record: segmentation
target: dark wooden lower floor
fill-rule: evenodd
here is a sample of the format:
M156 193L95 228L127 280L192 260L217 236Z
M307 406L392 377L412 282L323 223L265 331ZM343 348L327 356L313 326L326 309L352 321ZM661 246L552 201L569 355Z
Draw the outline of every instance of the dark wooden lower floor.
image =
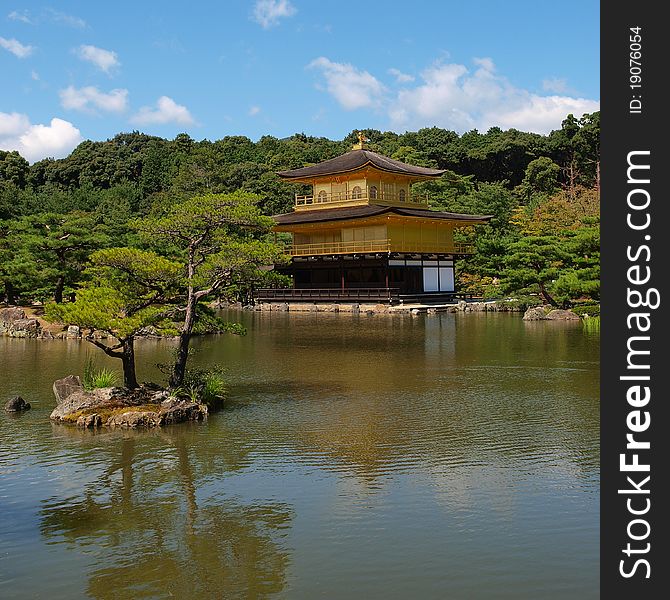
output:
M256 289L255 297L257 301L266 302L309 302L316 303L321 302L344 303L378 303L401 304L418 303L426 305L440 304L458 299L475 299L475 295L452 292L432 292L416 294L399 294L398 288L350 288L342 290L338 288L312 288L306 289L284 288Z
M290 264L277 268L278 272L291 277L293 284L292 291L262 291L266 296L283 297L296 301L305 300L342 298L375 297L382 299L408 297L420 295L431 295L449 297L455 294L454 256L390 255L383 254L366 256L298 257L292 259Z

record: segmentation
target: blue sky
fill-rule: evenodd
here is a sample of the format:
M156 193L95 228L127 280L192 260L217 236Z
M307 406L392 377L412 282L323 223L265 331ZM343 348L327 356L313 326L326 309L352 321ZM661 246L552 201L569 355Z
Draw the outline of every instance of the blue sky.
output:
M245 135L255 140L266 134L283 137L300 132L339 140L353 129L372 128L401 132L436 125L461 132L495 126L546 133L558 127L567 113L581 114L599 109L599 3L590 0L557 2L510 0L353 1L345 0L233 0L214 2L129 1L99 2L58 1L51 4L2 0L0 9L0 149L17 149L29 160L65 156L83 139L105 140L119 132L137 130L170 138L185 131L195 139L219 139L227 135Z

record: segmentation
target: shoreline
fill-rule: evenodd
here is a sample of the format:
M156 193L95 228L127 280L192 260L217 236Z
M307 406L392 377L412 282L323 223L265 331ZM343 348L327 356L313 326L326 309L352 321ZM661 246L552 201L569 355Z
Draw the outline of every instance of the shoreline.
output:
M220 304L215 307L222 309L247 310L261 312L285 312L308 313L321 312L355 314L433 314L439 312L523 312L527 309L526 305L513 301L492 300L488 301L469 301L461 300L456 302L430 303L412 303L393 305L378 303L344 303L294 302L263 302L253 306L243 306L239 303Z
M414 303L397 305L392 305L377 303L350 303L264 302L253 305L219 302L210 304L211 309L271 313L292 313L297 314L320 313L359 315L431 315L439 313L523 313L525 320L546 320L541 315L530 319L526 318L528 312L537 310L540 306L530 307L524 302L512 300L467 301L461 300L456 302L433 304ZM79 326L49 323L42 318L43 310L41 306L22 307L18 306L0 307L0 337L37 339L46 340L86 340ZM170 339L175 336L159 335L148 329L137 339ZM97 331L93 333L93 339L105 339L109 337L107 333ZM572 313L576 319L580 317L571 311L557 311L564 313ZM210 332L199 335L211 335L221 332Z

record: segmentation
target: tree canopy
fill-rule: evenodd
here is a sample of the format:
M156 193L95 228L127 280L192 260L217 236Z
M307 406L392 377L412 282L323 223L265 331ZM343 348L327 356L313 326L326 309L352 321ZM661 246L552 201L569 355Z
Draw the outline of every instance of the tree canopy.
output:
M227 286L233 285L240 280L249 281L262 277L261 267L282 261L282 248L266 238L275 222L258 209L259 197L240 191L230 194L210 194L195 197L169 207L159 214L134 221L132 225L140 234L143 240L169 254L179 266L181 277L179 297L175 300L178 309L182 315L176 361L170 380L172 387L180 386L184 381L190 341L196 321L198 304Z
M42 160L30 165L16 152L0 151L0 285L6 302L62 299L86 284L89 275L84 269L93 250L118 247L149 249L173 258L187 251L179 239L156 234L160 247L134 226L141 221L156 227L167 219L179 219L170 209L191 202L189 210L198 211L193 199L235 194L252 194L259 217L291 211L294 194L307 192L305 185L286 183L275 172L316 163L349 151L358 136L354 130L339 141L297 133L282 139L266 135L255 141L243 136L227 136L218 140L195 140L183 133L170 140L133 131L100 142L84 141L67 158ZM475 130L461 134L435 127L402 133L364 129L370 148L403 161L448 170L440 179L416 184L416 192L428 194L433 209L495 215L490 224L457 233L461 241L475 241L478 254L459 263L458 277L462 286L477 293L539 293L536 284L513 290L523 279L510 277L514 266L504 257L521 252L520 239L526 236L558 236L567 254L582 253L560 266L556 279L547 284L564 303L597 296L595 267L599 209L599 112L578 117L567 115L560 128L547 135L492 128L485 132ZM222 292L243 293L242 275L237 282L221 286ZM198 269L204 279L216 272L211 257ZM590 240L590 250L576 240ZM580 264L587 270L580 274L573 272ZM506 288L489 284L506 280Z

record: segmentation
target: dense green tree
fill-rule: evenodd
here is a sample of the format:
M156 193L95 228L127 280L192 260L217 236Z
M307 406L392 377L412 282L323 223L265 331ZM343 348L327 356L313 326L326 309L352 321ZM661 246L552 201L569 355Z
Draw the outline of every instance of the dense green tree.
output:
M551 294L549 289L551 284L559 275L561 269L568 257L565 249L558 236L524 236L508 246L505 261L506 268L503 272L503 288L511 292L526 291L538 293L544 302L555 306L559 305Z
M105 227L94 215L80 212L74 212L66 214L44 213L24 217L10 226L8 233L9 242L18 255L23 257L30 256L28 263L30 271L39 271L43 287L49 289L55 302L62 303L64 291L74 285L79 279L89 255L92 251L109 245L110 240Z
M548 157L540 157L530 162L525 171L524 178L521 185L516 189L528 204L534 196L539 196L545 197L554 193L559 189L558 180L561 168Z
M563 122L560 130L553 131L548 138L553 160L561 167L563 184L571 196L578 185L599 188L600 118L600 113L584 114L579 120L570 113Z
M433 160L425 153L416 149L416 148L409 146L400 146L392 153L391 158L414 165L435 168L437 167L437 163Z
M565 303L585 298L600 300L600 243L599 224L597 219L589 219L583 226L569 233L565 240L564 245L568 258L567 269L563 270L553 285L556 295L561 297Z
M85 339L102 350L109 356L122 360L125 387L132 389L137 387L134 341L138 333L147 327L152 327L159 331L175 333L171 319L174 311L169 304L177 295L181 273L181 265L148 251L126 248L114 248L95 252L91 256L91 266L88 272L90 280L78 291L74 302L46 305L46 317L53 321L77 325L86 331ZM94 331L103 331L114 341L109 343L94 336Z
M589 114L585 114L580 120L580 129L575 135L572 141L576 156L582 175L580 183L588 187L593 186L596 190L600 190L600 112Z
M17 238L14 228L14 222L0 222L0 279L3 285L3 299L8 304L15 304L37 298L40 299L51 296L53 292L53 288L38 264L33 253L24 245L17 243Z
M179 309L183 315L175 364L170 380L170 386L175 387L181 386L185 376L190 342L196 321L198 304L227 287L259 276L261 267L281 261L282 255L281 247L265 239L273 224L273 220L262 215L258 207L259 198L252 194L241 192L230 194L212 194L195 197L172 206L162 214L135 221L133 225L148 242L172 248L175 261L179 261L183 275L183 294L179 303Z
M176 164L176 151L171 151L167 141L157 139L150 142L146 148L142 168L142 172L138 184L143 199L153 194L169 189L173 177L177 169Z
M16 151L8 152L0 149L0 186L6 183L12 184L18 188L24 188L26 184L29 170L29 163Z

